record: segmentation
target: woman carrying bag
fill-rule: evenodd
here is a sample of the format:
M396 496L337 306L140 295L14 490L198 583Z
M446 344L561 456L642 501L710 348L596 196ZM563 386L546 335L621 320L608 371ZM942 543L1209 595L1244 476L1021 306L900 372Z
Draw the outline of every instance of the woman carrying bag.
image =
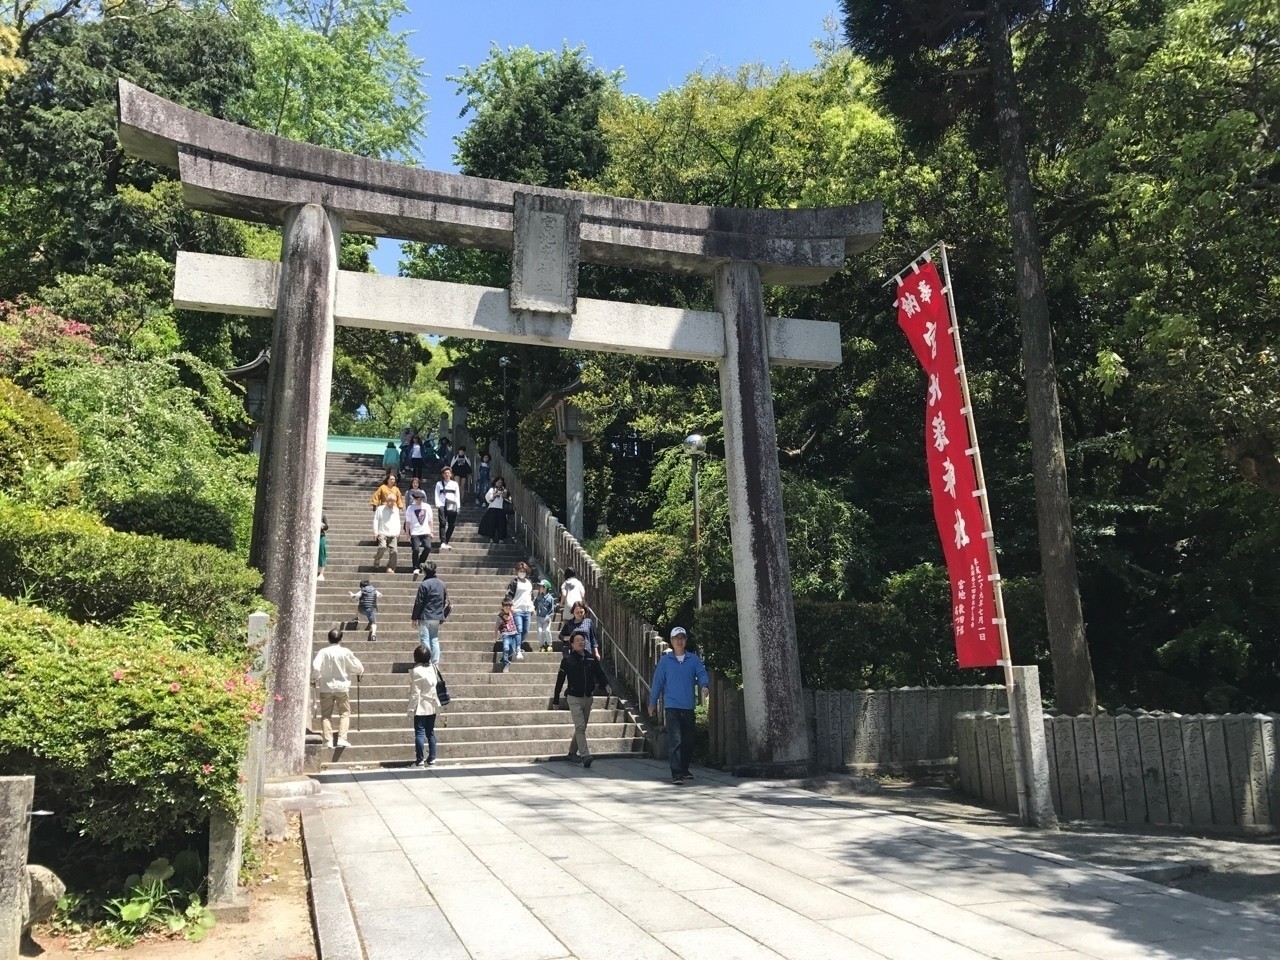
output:
M434 730L436 718L442 705L438 692L439 674L432 664L430 650L418 644L414 650L415 665L410 674L410 684L408 704L408 713L413 719L415 735L415 767L434 765L436 760L437 742Z
M509 494L502 478L496 478L485 496L488 505L479 527L480 534L489 538L490 543L498 543L508 537L507 515L510 508Z

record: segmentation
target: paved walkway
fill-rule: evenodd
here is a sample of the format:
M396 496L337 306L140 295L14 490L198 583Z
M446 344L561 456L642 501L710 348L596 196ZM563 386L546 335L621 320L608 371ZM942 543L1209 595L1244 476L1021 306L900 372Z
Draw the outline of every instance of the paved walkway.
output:
M1038 854L838 798L699 769L697 779L680 788L664 781L661 761L601 759L588 771L564 763L359 773L327 779L326 789L346 794L350 805L308 811L303 819L323 958L334 960L418 958L492 960L601 960L778 958L927 960L1129 958L1148 960L1273 960L1280 955L1280 917L1214 901L1047 854Z

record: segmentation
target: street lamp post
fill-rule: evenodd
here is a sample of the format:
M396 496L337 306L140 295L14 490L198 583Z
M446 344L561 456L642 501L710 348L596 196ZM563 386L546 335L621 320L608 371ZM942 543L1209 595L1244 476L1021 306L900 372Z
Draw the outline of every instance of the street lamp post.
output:
M699 472L701 460L705 455L705 437L695 433L686 437L682 445L684 452L689 456L691 465L693 496L693 536L694 556L695 608L702 609L702 582L700 556L700 513L699 490Z
M507 369L512 360L507 356L501 356L498 361L502 371L503 428L503 455L504 459L509 457L509 404L507 398Z

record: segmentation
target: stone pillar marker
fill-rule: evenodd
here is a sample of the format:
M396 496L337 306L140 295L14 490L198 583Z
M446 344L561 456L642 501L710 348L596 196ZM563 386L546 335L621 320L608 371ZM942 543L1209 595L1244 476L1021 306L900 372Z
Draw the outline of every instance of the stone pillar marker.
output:
M1052 829L1057 829L1058 821L1053 802L1038 667L1034 666L1014 666L1013 670L1014 682L1009 706L1015 734L1021 740L1021 756L1024 767L1022 781L1026 790L1025 817L1027 825Z
M566 470L566 502L567 528L574 538L581 543L584 535L584 504L585 498L584 485L583 441L581 437L571 436L565 440Z
M769 366L760 273L755 264L738 261L722 265L716 270L714 288L715 308L723 314L726 351L719 368L724 427L730 527L735 578L750 771L762 775L792 776L807 773L810 760L807 726L803 710L798 653Z
M28 893L26 871L35 780L33 776L0 776L0 960L18 960Z
M270 651L271 687L268 703L267 777L297 777L303 772L315 601L314 586L334 345L333 307L337 274L340 225L335 217L316 203L292 209L284 224L284 244L262 457L260 465L258 499L265 549L260 556L264 595L277 605L278 626Z

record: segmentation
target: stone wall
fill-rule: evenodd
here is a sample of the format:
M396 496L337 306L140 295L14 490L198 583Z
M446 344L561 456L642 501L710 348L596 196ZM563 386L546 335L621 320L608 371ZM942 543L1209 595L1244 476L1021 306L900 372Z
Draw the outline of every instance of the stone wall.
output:
M1006 697L1003 685L950 687L916 687L854 691L803 691L803 702L809 722L811 755L821 770L870 772L953 764L955 760L952 725L956 713L1005 709ZM711 700L708 712L708 760L715 765L732 768L745 760L745 733L741 689L713 671Z
M1046 717L1044 722L1053 802L1060 819L1270 830L1280 824L1280 774L1276 770L1279 715L1158 715L1139 713L1087 717ZM954 722L961 789L1005 809L1016 810L1008 717L984 712L957 715Z

